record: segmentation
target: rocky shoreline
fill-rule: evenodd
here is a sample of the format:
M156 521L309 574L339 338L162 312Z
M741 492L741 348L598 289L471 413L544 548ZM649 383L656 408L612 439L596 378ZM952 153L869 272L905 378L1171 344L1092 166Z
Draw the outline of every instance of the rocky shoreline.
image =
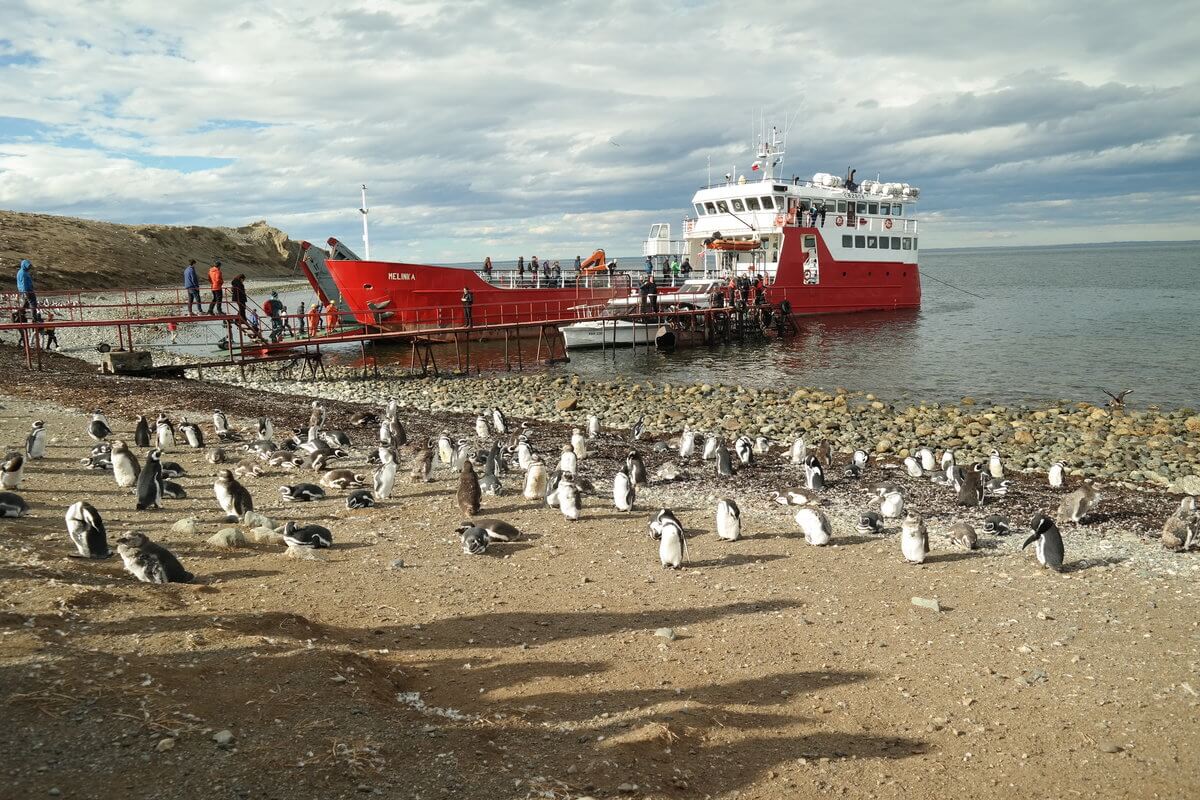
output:
M1135 489L1152 489L1180 494L1200 494L1200 414L1194 410L1113 409L1082 402L1035 407L987 404L966 396L957 404L932 403L904 406L888 404L867 393L799 388L777 391L709 384L683 386L621 380L587 382L575 375L488 376L476 378L361 379L346 377L320 381L282 380L226 374L218 379L266 391L372 404L392 395L411 410L471 414L498 405L512 415L567 425L583 425L589 413L598 415L609 428L629 428L643 415L648 432L666 435L678 434L685 426L702 432L719 431L730 437L742 434L764 435L782 445L803 434L809 441L828 439L840 453L866 448L882 461L900 461L921 446L955 449L961 460L985 459L992 449L999 449L1013 469L1043 473L1054 461L1065 461L1069 474Z

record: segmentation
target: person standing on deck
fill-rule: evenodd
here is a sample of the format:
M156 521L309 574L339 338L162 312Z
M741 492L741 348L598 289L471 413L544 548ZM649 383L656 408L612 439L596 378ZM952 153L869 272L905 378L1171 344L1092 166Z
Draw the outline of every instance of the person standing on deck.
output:
M647 256L645 266L645 275L650 276L653 272L653 261L651 256Z
M692 271L692 266L690 265L690 261L686 256L680 268L680 272L684 280L687 280L689 276Z
M652 275L647 277L648 289L648 297L652 312L656 314L658 313L658 287Z
M44 329L43 327L42 332L45 337L45 349L61 349L57 337L55 328L49 324ZM54 312L48 310L42 318L42 322L52 323L55 318Z
M318 298L312 304L308 312L308 327L310 336L316 335L320 329L321 321L320 313L321 305Z
M822 204L819 209L819 218L820 226L824 228L826 218L827 210L826 206Z
M183 275L183 284L187 298L188 310L189 316L201 313L203 306L201 298L198 277L195 267L196 259L190 259L188 265L185 269Z
M221 262L218 258L212 266L208 273L212 295L212 299L208 309L208 315L220 314L224 314L223 301L223 277L221 267Z
M482 270L484 275L484 279L490 282L492 274L492 262L489 255L489 257L485 257Z
M576 273L577 273L581 270L581 266L582 262L581 256L577 255L575 259L574 266Z
M305 336L307 326L306 319L306 309L305 304L302 300L299 304L297 315L298 336Z
M473 294L468 287L464 286L461 300L463 308L464 327L473 327L472 307L474 299Z
M339 323L339 316L337 308L334 302L330 300L325 309L325 326L326 334L331 335L336 331Z
M562 286L562 270L559 261L555 260L553 267L553 277L556 284Z
M517 263L517 284L518 286L522 284L524 279L524 256L519 256Z
M237 314L242 320L246 320L246 308L248 299L244 283L245 278L244 274L239 274L232 279L230 283L230 299L237 307Z
M273 334L283 329L284 325L282 315L284 308L277 291L272 291L270 297L263 307L270 317L271 321Z
M32 310L33 316L36 320L37 312L37 302L32 273L32 262L28 259L24 259L20 262L16 277L17 287L22 313L27 308Z

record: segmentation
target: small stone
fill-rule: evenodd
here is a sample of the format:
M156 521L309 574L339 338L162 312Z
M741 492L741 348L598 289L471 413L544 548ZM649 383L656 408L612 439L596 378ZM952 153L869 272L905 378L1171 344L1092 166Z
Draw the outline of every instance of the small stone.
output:
M578 396L574 394L569 394L555 402L555 406L558 411L563 412L575 410L577 408L579 400Z
M47 791L50 796L61 796L61 791L58 787L53 787Z
M196 535L198 528L198 520L194 518L183 518L174 523L171 528L171 532L186 535Z
M927 609L936 612L942 611L939 601L935 599L924 598L915 596L911 598L911 602L914 606Z
M213 741L220 747L228 747L233 743L234 739L233 733L230 730L226 729L218 732L212 736Z
M617 788L618 792L630 794L637 792L639 788L637 784L633 783L622 783Z
M1022 645L1017 648L1017 652L1023 654L1027 655L1032 654L1033 651L1031 647L1027 645Z
M345 683L348 679L344 676L339 674L335 674L337 675L332 676L331 681L335 683Z
M665 627L655 630L654 636L666 639L669 641L675 640L676 634L673 628Z
M1122 752L1123 748L1118 744L1111 742L1104 742L1099 745L1100 752L1114 754Z
M404 559L395 559L390 562L389 567L390 570L398 570L403 568L405 564Z
M245 535L240 528L223 528L205 541L209 544L218 547L229 548L244 547L247 543Z
M155 747L156 752L165 752L174 748L176 741L174 738L166 737L158 741Z

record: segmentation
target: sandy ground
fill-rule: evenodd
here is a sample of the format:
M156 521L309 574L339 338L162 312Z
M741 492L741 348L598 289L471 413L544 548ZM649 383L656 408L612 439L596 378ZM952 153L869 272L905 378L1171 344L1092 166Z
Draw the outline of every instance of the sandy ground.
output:
M210 487L214 468L193 451L175 450L190 497L160 511L136 512L132 494L77 463L90 449L80 408L101 401L119 432L131 435L133 411L166 408L206 421L215 396L238 422L269 412L278 426L301 423L306 401L196 384L107 379L67 372L20 381L0 412L2 444L18 448L33 418L45 419L54 439L47 459L30 464L19 492L32 504L32 517L0 520L0 752L6 797L126 798L547 797L1189 797L1197 794L1200 673L1197 557L1168 555L1145 532L1158 526L1173 497L1117 496L1095 525L1067 529L1067 572L1043 571L1013 535L971 553L953 550L939 535L958 512L928 496L934 554L924 567L902 563L894 527L881 539L857 536L849 526L881 472L831 488L827 508L835 520L834 547L808 547L785 509L766 501L765 489L793 481L788 468L771 461L724 487L694 463L692 480L644 489L632 516L613 511L606 487L626 434L604 436L582 470L599 484L578 524L514 494L485 500L483 515L506 518L527 533L522 541L466 557L455 540L455 479L443 468L434 484L400 483L393 499L372 510L347 511L339 491L320 504L291 506L276 499L285 474L246 480L258 509L279 519L312 518L333 529L336 544L324 561L291 561L276 548L225 550L204 543L222 524ZM191 586L136 584L118 562L72 560L61 513L78 498L99 507L114 538L126 529L143 530L175 552L198 578ZM644 523L660 505L672 505L689 529L691 562L680 572L662 570ZM747 537L723 544L711 533L715 494L734 494L742 505ZM1014 495L985 510L1024 515L1056 499L1031 479L1020 478ZM450 428L467 438L471 421L421 414L405 418L414 434ZM539 449L550 451L564 440L561 428L534 426ZM170 532L172 522L193 515L202 522L194 536ZM330 403L334 426L346 425L348 406ZM941 612L915 607L912 597L938 598ZM651 471L668 456L643 443ZM375 432L351 432L364 453Z

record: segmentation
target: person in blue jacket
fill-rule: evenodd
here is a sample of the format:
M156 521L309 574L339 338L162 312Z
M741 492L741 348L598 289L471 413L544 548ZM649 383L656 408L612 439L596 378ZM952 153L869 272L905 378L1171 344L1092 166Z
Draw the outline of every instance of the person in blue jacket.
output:
M195 259L191 259L183 274L184 288L187 296L188 310L188 315L193 315L203 309L197 273L195 267ZM193 303L197 311L193 311Z
M37 313L37 300L33 282L32 269L32 262L28 259L23 259L20 263L16 276L17 288L22 309L31 308L35 318Z

